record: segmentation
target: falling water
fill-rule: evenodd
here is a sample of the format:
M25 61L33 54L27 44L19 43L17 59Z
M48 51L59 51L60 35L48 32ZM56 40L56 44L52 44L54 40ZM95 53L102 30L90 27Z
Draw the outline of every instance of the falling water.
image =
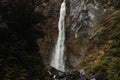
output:
M63 71L65 71L64 58L63 60L64 56L64 49L65 35L65 21L64 23L65 19L66 11L65 4L65 0L64 0L62 4L61 3L60 16L58 25L59 31L58 40L57 41L54 52L51 54L53 54L52 57L51 66L57 69L58 70L65 72Z

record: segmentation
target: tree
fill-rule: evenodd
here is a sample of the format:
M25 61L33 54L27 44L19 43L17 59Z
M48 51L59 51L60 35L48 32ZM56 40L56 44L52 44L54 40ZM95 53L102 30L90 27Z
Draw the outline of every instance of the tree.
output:
M45 18L43 14L42 13L42 7L39 7L39 10L36 10L36 6L37 7L43 3L41 2L45 0L1 0L0 3L0 42L0 47L1 45L0 52L0 79L5 80L3 79L16 80L22 79L27 80L38 80L42 77L43 80L44 80L44 65L42 61L42 59L38 51L39 49L39 48L35 40L37 40L36 39L35 35L38 34L40 38L44 37L44 31L43 33L41 26L39 32L36 31L35 26L38 24L44 24Z

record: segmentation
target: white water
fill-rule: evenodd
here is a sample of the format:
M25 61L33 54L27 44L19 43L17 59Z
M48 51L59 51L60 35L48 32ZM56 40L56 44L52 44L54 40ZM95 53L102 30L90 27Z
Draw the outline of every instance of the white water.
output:
M64 72L65 70L65 65L63 57L64 59L64 49L65 45L64 47L65 37L65 17L66 13L65 0L64 0L62 4L61 5L60 14L59 21L58 25L59 31L58 39L56 44L55 49L52 54L52 58L51 65L52 67L56 68L56 69Z

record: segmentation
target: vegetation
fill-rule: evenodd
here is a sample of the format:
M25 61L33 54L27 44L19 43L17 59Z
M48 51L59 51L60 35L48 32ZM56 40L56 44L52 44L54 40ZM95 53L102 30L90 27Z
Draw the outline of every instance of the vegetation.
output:
M42 28L40 25L39 32L35 29L35 26L38 24L44 24L45 18L45 17L42 13L42 11L43 7L41 7L38 5L41 5L43 0L0 0L0 39L0 78L2 80L38 80L41 78L44 80L44 65L42 61L42 59L38 51L39 49L38 45L36 43L36 39L35 35L38 35L39 38L43 38L45 34L44 33L42 30ZM37 8L38 6L41 8L38 10L36 10L36 6Z
M102 3L100 4L105 8L109 7L113 7L113 5L115 9L120 9L120 5L119 7L120 3L120 1L118 0L97 0L98 3Z
M101 39L105 40L104 42L106 42L106 44L110 45L109 46L108 48L104 50L105 53L102 57L100 62L92 68L92 72L94 72L96 76L97 80L119 80L120 78L120 67L119 69L120 65L120 53L119 55L120 51L120 36L119 38L120 32L120 22L119 24L120 18L120 12L118 11L119 12L114 12L114 15L108 17L111 17L106 21L108 25L107 27L106 24L104 25L108 31L106 35L101 35L104 37ZM101 32L104 33L106 33L106 31ZM106 41L106 36L107 38L108 41ZM100 38L100 35L97 37Z
M100 27L99 28L97 32L90 40L89 46L88 53L85 57L77 67L78 68L83 67L81 68L85 68L85 69L88 74L91 73L95 74L97 80L120 80L120 22L120 5L119 7L120 1L118 0L97 0L100 4L101 2L101 6L103 6L108 3L110 3L106 6L105 7L107 8L111 6L112 7L114 7L114 10L113 10L108 13L107 12L103 15L100 17L99 24L101 25L95 25ZM94 47L95 45L97 49L94 50L93 45ZM91 50L92 48L93 50Z
M56 16L58 16L58 14L51 12L58 12L59 10L58 8L54 9L55 11L50 10L50 14L45 13L43 4L44 2L48 2L50 0L0 0L0 52L0 79L3 80L40 80L40 79L44 80L45 75L45 71L42 57L44 55L49 55L45 53L47 53L48 49L51 49L51 46L54 42L54 38L57 34L57 27L56 29L57 24L57 20ZM120 9L120 0L95 0L100 3L102 4L100 5L106 8L113 7L114 7L114 11L112 11L103 15L100 20L100 25L96 25L101 27L101 30L98 31L95 36L94 35L90 41L90 49L88 50L88 54L85 57L77 67L84 67L88 74L90 73L94 73L97 79L98 80L120 80L120 35ZM56 1L53 5L51 0L50 3L52 7L50 8L54 8L54 7L57 3ZM39 46L38 45L36 39L39 38L40 41L37 41L43 44ZM79 50L79 46L75 45L75 51ZM92 47L95 45L97 49L96 50ZM69 40L73 41L73 38ZM61 5L56 5L59 6ZM44 24L44 29L43 27ZM53 28L50 27L52 26ZM54 36L52 35L55 34ZM48 44L47 46L45 45ZM41 55L42 52L42 56Z

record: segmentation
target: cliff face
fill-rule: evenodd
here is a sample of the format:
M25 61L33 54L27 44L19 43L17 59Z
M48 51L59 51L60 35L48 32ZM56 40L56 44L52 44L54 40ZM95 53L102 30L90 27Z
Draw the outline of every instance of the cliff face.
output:
M58 34L58 23L59 13L60 7L62 0L0 0L0 47L1 45L0 52L0 79L5 80L16 80L20 79L29 80L38 80L42 78L44 80L44 77L46 77L46 67L48 70L52 52L54 48L57 40ZM66 0L67 11L66 22L66 34L65 47L66 45L65 56L66 68L70 70L73 69L79 69L83 68L87 73L94 73L97 79L98 80L120 80L120 43L120 5L120 0Z
M100 1L90 0L92 1L84 0L66 0L67 11L66 22L66 39L65 44L66 48L65 53L65 57L66 67L69 69L74 69L81 61L87 55L85 54L90 54L88 53L99 49L98 45L96 42L90 43L92 42L91 40L98 32L102 30L102 27L99 26L99 20L101 17L105 12L111 12L109 11L113 10L113 6L110 6L109 6L112 3L113 2L103 3L104 1L103 2L99 0ZM47 3L43 3L45 4L43 12L47 19L46 20L46 24L44 25L42 25L44 30L47 35L42 39L37 39L38 42L41 48L40 47L40 52L43 57L43 59L46 65L48 66L49 62L50 64L52 50L54 49L55 44L57 40L58 28L58 22L60 5L62 1L55 0L53 1L48 1ZM107 6L110 8L108 10L108 7ZM108 4L108 5L106 5L104 4Z
M42 58L45 64L48 66L50 62L51 58L50 59L52 51L55 45L56 41L58 34L57 36L58 32L58 24L59 14L59 10L61 2L57 0L52 0L45 2L44 0L43 5L44 7L42 12L46 18L45 21L46 21L45 24L39 24L36 29L39 30L40 28L38 27L42 26L43 31L45 34L44 38L37 38L37 43L38 43L40 47L40 51L39 51L42 56Z
M68 17L70 20L71 21L67 24L71 24L67 27L67 37L66 44L67 54L66 52L67 56L67 62L66 62L68 66L69 67L73 68L74 67L77 65L87 52L88 50L87 51L89 44L89 38L96 32L94 31L98 28L95 26L94 26L97 22L98 17L104 13L103 9L101 8L100 7L99 3L98 3L94 0L89 1L87 0L70 0L69 3L70 6L68 7L69 11L69 15Z
M89 40L88 42L89 37L93 34L96 27L93 27L93 26L95 22L94 22L101 13L102 15L102 9L98 8L99 7L98 3L93 0L94 1L80 0L66 0L67 11L66 22L66 43L65 41L66 48L65 52L66 58L66 66L69 68L74 68L78 63L79 65L80 60L86 53L87 48L88 44ZM43 29L46 34L44 38L42 39L37 39L37 41L40 45L40 53L42 53L43 58L46 64L49 64L50 60L50 56L57 40L56 41L58 34L58 26L59 10L61 2L56 0L54 1L49 1L45 3L43 3L44 5L43 13L46 17L46 24L42 25L40 25L44 27ZM40 26L39 24L38 28Z
M81 68L85 69L88 74L92 72L93 73L94 73L97 79L98 80L113 80L113 76L115 80L119 80L119 70L119 61L119 34L119 20L119 4L120 2L117 0L110 0L112 1L104 0L96 0L98 1L92 0L66 0L67 11L66 22L66 39L65 44L66 48L65 53L65 59L66 67L68 70L75 69L81 69ZM60 6L62 1L60 0L53 0L45 1L43 0L43 3L41 4L43 8L41 13L45 16L44 20L44 24L37 24L36 28L39 32L40 28L42 28L42 30L45 34L43 38L41 38L37 37L37 43L39 44L40 50L39 48L39 53L41 54L43 61L46 65L45 69L50 67L49 64L51 59L51 55L56 43L58 35L58 23ZM36 8L37 11L40 8ZM103 74L105 75L100 75Z

